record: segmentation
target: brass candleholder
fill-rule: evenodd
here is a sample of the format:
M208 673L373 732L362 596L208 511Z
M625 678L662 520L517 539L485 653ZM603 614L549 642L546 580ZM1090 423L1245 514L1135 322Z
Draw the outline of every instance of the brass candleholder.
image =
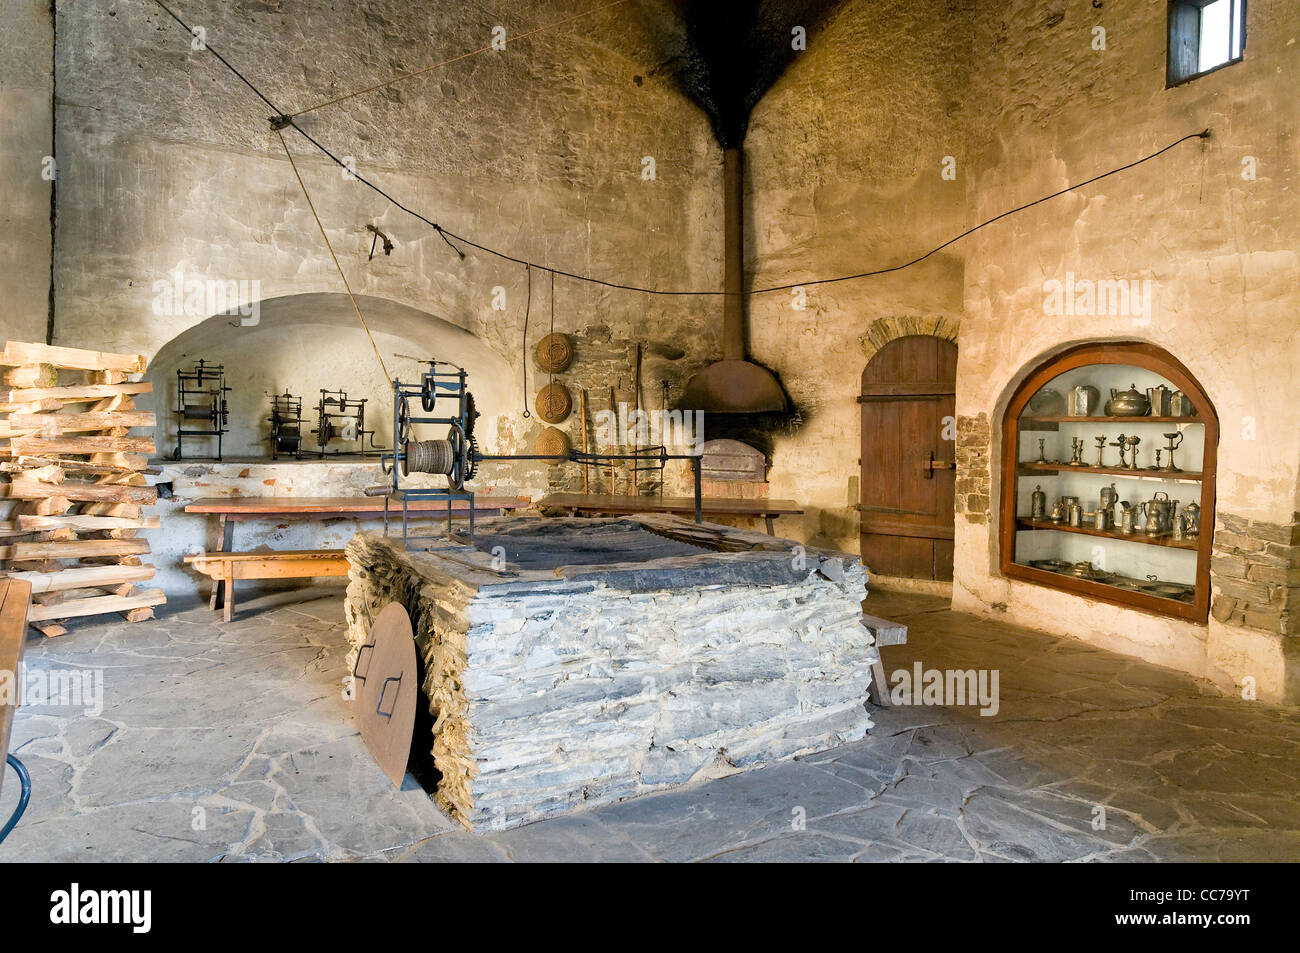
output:
M1101 468L1104 466L1103 461L1104 449L1107 444L1106 438L1103 434L1095 438L1098 453L1096 467Z
M1174 458L1174 452L1181 444L1185 435L1181 431L1173 433L1167 433L1163 434L1169 445L1165 448L1168 454L1168 462L1162 469L1167 472L1182 472L1182 470L1175 465Z

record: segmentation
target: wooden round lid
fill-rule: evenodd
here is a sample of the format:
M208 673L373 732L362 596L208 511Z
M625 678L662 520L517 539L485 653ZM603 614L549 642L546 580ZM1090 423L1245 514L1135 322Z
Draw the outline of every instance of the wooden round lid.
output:
M543 387L538 393L535 405L536 412L543 421L553 424L563 421L570 413L572 409L572 398L566 387L561 382L553 382Z

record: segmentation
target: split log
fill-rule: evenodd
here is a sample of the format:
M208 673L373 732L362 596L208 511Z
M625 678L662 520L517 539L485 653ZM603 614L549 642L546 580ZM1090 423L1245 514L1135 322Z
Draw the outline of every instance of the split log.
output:
M17 403L50 399L58 399L61 403L95 401L120 395L151 393L153 389L152 382L140 381L117 384L95 384L73 385L44 388L32 388L11 390L8 396L8 402Z
M155 618L153 607L140 607L120 613L127 622L136 623L150 620Z
M116 384L125 382L128 378L128 374L122 371L102 370L93 370L85 372L86 383L91 384Z
M147 363L143 355L120 354L25 342L7 341L3 354L0 358L0 364L15 365L46 363L62 368L93 371L112 370L134 373L144 373Z
M33 559L70 559L87 557L122 556L152 552L148 540L80 540L72 542L19 542L0 548L11 550L8 558L16 560Z
M62 433L106 430L114 428L151 427L156 426L156 416L150 412L122 412L111 411L62 414L12 414L8 421L12 428L39 430L43 435L51 432Z
M104 452L125 452L151 454L155 452L155 445L152 437L79 437L52 439L29 436L13 438L10 442L12 455L89 454Z
M64 496L60 495L37 500L30 500L22 504L19 511L20 515L60 515L66 513L71 508L72 502Z
M3 382L14 387L22 388L55 386L58 382L58 370L51 364L31 364L17 367L3 373Z
M124 518L120 517L84 515L78 514L58 516L38 516L18 515L15 524L0 524L0 526L15 525L19 532L52 529L66 526L83 531L134 529L155 529L160 527L161 521L159 517Z
M101 587L143 581L153 578L156 570L154 566L121 566L109 565L70 568L55 572L10 572L9 578L23 579L31 584L33 593L38 593L90 587Z
M112 472L150 472L150 468L147 467L147 457L139 454L125 453L98 453L90 455L89 465L112 467ZM155 470L151 472L160 472Z
M156 467L134 467L70 460L65 458L31 457L23 456L12 462L0 462L0 472L19 472L49 466L57 466L66 471L85 474L102 475L139 472L156 475L161 474L161 469ZM142 456L126 454L96 454L91 456L124 457L134 460L145 460Z
M157 501L157 491L156 487L103 484L65 483L54 485L42 483L19 476L12 481L9 496L16 499L37 499L57 497L78 502L97 502L128 503L150 505Z
M53 607L33 606L29 617L31 621L92 615L156 606L166 602L166 597L161 589L151 589L130 597L103 596L79 600L70 600Z
M0 402L0 413L37 413L45 411L59 411L63 406L63 401L52 398L47 398L42 400L33 400L20 403Z
M32 623L32 627L48 638L58 637L66 634L68 630L56 621L43 621L42 622Z

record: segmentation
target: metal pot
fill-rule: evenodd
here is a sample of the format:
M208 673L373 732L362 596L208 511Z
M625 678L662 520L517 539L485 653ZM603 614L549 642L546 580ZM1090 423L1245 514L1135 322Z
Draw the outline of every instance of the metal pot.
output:
M1046 515L1046 495L1041 489L1041 485L1036 485L1035 490L1031 496L1031 519L1038 520L1044 519Z
M1147 396L1138 390L1135 384L1131 384L1130 390L1120 392L1111 387L1110 415L1122 417L1135 416L1146 416L1150 410L1150 401Z

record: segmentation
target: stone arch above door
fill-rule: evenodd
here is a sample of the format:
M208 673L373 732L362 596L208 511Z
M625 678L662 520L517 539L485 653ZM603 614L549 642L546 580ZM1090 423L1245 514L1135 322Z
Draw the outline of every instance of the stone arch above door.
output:
M906 336L931 336L957 343L960 324L958 320L940 316L921 316L899 315L879 318L873 321L865 333L859 337L859 343L865 356L868 360L889 342Z

